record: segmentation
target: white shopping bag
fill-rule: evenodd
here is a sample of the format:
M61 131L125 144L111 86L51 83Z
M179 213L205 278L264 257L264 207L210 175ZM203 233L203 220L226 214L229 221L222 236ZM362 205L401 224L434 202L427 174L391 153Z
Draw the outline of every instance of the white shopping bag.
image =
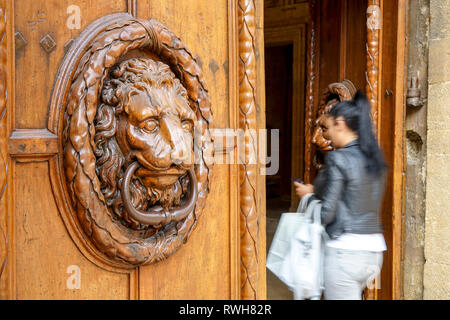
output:
M308 201L308 197L303 197L296 213L284 213L281 218L274 237L267 259L267 267L294 292L295 299L303 299L307 298L316 299L320 298L321 293L323 289L323 274L324 244L326 240L326 234L320 219L321 204L319 200L314 200L306 207Z
M295 234L291 242L291 246L285 261L294 268L294 277L293 284L291 288L294 292L294 299L319 299L323 290L323 268L325 245L328 237L323 226L322 227L320 218L321 206L320 201L314 201L310 203L305 214L309 221L301 224L299 229Z
M289 268L286 268L285 264L283 268L284 261L289 251L290 243L301 224L305 222L305 218L304 214L308 200L311 195L306 195L301 200L298 207L297 212L288 212L282 214L269 250L267 257L266 264L267 268L271 271L287 285L291 287L294 283L294 277Z

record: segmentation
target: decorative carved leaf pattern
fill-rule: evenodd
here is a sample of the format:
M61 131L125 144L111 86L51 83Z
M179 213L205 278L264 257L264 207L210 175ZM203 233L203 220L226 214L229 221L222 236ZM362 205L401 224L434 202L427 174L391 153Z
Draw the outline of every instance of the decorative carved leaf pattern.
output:
M314 105L316 101L314 102L315 92L318 85L317 64L317 34L318 36L317 25L315 20L316 0L310 0L309 3L310 14L311 18L309 24L307 65L308 79L306 91L307 97L305 115L305 160L304 158L305 168L304 179L306 183L310 183L312 178L311 173L312 156L313 152L311 143L314 124Z
M7 60L6 37L6 17L4 8L0 8L0 278L1 278L6 267L8 247L7 244L7 231L6 222L7 216L5 195L7 186L8 162L7 135L7 109L6 111L7 93L6 89L7 83ZM4 292L0 292L0 296L5 297Z
M367 96L372 108L372 112L373 122L375 130L377 130L378 114L378 103L379 105L378 96L378 86L379 64L379 44L380 30L379 26L375 29L373 22L371 25L370 21L376 17L368 17L367 30L367 42L366 51L367 55L366 78L366 92ZM380 0L369 0L368 7L380 7ZM377 17L377 23L379 23L380 17Z
M66 104L63 134L65 171L68 188L78 220L86 234L100 251L112 259L113 263L128 267L155 262L163 259L174 253L188 238L205 205L213 156L213 145L210 130L212 122L211 108L206 86L201 70L184 44L169 30L155 20L145 21L130 17L104 27L89 45L79 62L73 77ZM196 140L199 145L195 170L198 184L199 195L195 209L189 216L180 222L171 224L147 238L142 231L128 229L116 221L106 205L95 169L96 162L94 137L95 133L94 120L97 110L101 90L110 68L116 64L121 56L136 48L144 48L158 55L163 61L171 66L172 70L187 90L191 107L197 115L196 127L201 138Z
M241 0L238 2L239 40L239 81L240 85L239 90L239 109L240 113L239 124L240 129L244 129L245 137L244 143L245 149L243 163L239 171L240 195L240 203L241 271L241 299L257 299L258 263L258 248L259 218L257 208L256 193L257 165L252 163L252 159L255 159L257 138L254 134L257 128L256 123L256 51L255 47L256 35L255 6L254 0Z

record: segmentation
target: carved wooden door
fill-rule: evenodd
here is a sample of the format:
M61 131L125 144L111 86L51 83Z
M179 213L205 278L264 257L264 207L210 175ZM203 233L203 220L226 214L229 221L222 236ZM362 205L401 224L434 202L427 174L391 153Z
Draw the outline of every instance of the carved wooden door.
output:
M264 127L262 90L255 91L263 82L262 63L256 52L262 43L261 1L146 0L98 1L66 0L1 0L0 137L0 192L0 298L6 299L209 299L265 298L264 233L264 178L255 176L257 168L247 164L213 165L217 156L234 153L234 141L225 148L215 145L213 128L250 129Z

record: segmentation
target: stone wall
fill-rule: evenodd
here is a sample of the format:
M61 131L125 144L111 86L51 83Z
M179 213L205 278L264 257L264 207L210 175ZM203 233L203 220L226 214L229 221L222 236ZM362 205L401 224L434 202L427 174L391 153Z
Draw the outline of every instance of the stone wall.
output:
M425 236L425 262L423 280L424 292L423 299L450 299L450 0L430 0L430 29L429 50L428 85L427 126L426 183Z
M410 85L411 79L417 78L420 91L420 100L423 105L419 106L407 103L406 116L406 174L404 226L403 259L403 299L423 299L423 276L425 259L424 254L425 214L426 150L428 75L428 56L430 5L430 0L414 0L409 3L408 48L408 80Z

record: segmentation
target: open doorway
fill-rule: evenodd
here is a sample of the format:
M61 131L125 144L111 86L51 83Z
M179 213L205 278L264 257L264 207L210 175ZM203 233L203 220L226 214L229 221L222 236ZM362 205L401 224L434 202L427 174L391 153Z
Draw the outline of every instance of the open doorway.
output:
M266 176L266 231L267 247L269 249L279 220L282 213L288 211L291 205L291 187L290 182L292 174L291 162L292 154L292 78L292 68L293 44L284 45L266 46L265 51L266 98L266 126L268 130L279 129L279 171L274 175L270 175ZM267 273L267 299L292 299L292 294L282 282L268 270ZM272 141L268 140L268 150L271 150L270 145Z
M279 46L293 44L292 86L292 125L299 124L302 128L292 127L291 175L312 183L317 173L317 168L314 164L314 156L316 149L310 138L313 132L318 110L322 96L330 84L348 79L358 88L371 97L372 110L380 144L383 149L389 168L381 216L384 229L384 235L388 249L384 255L379 285L366 292L366 299L399 299L402 295L402 258L403 246L402 237L404 225L403 217L404 185L403 137L401 133L404 102L405 25L404 20L406 16L404 2L394 1L385 1L381 7L368 0L359 1L271 0L264 0L264 41L266 47ZM267 248L269 249L276 226L271 224L270 184L267 189ZM280 299L271 283L274 276L267 270L267 298ZM266 108L270 108L271 95L278 94L266 86ZM266 52L265 64L274 64L270 52ZM308 42L307 72L302 69L306 64L304 46ZM295 202L299 201L291 193L291 210L295 210ZM270 71L266 69L266 81L270 81ZM268 125L272 116L267 109L267 116ZM305 30L308 30L308 40L305 42ZM280 163L285 156L280 150ZM288 139L281 132L280 140ZM308 99L305 98L306 87Z
M304 116L305 68L306 41L305 36L306 30L305 25L296 25L283 27L265 28L265 58L266 104L266 129L271 130L275 129L279 130L279 169L276 174L266 176L266 248L269 249L277 226L282 213L295 210L299 200L295 194L291 179L295 177L303 179ZM277 277L267 270L267 299L292 299L292 293ZM268 150L271 150L270 141L268 140Z
M292 63L293 47L290 43L286 45L268 46L265 49L266 65L265 63L266 81L266 128L269 130L278 129L280 138L279 143L279 171L274 175L268 175L266 178L267 206L267 216L277 218L279 210L288 210L291 204L291 187L289 181L291 179L292 137ZM268 140L268 147L269 151L272 141Z

